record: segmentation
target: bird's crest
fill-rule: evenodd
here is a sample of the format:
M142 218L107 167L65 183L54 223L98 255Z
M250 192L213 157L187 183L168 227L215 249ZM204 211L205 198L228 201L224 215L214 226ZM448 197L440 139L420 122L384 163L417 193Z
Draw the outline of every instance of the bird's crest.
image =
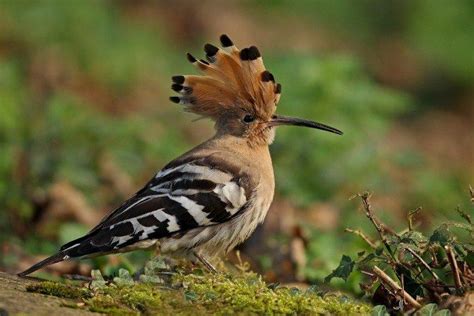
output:
M178 97L174 96L169 99L176 103L184 104L187 110L200 115L216 119L223 113L230 110L239 108L265 119L269 119L275 111L281 92L281 85L275 82L273 75L265 69L259 50L254 46L239 50L233 43L228 36L224 34L220 38L222 49L208 43L204 47L207 60L197 59L188 52L187 56L188 60L204 74L202 75L172 76L173 83L171 88L182 95Z

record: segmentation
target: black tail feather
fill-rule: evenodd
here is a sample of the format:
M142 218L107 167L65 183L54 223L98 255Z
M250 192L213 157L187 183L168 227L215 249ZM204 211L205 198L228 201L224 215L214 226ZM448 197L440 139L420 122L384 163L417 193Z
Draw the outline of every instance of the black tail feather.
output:
M64 252L60 252L43 260L35 264L29 268L22 272L17 274L18 276L22 277L26 276L43 267L49 265L65 260L68 258L66 253Z

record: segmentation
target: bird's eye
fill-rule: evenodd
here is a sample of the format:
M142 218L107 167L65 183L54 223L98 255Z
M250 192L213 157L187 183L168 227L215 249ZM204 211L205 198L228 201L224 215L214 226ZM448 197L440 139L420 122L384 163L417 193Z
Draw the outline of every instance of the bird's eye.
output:
M246 123L250 123L254 121L255 119L255 117L249 114L248 114L244 116L243 121Z

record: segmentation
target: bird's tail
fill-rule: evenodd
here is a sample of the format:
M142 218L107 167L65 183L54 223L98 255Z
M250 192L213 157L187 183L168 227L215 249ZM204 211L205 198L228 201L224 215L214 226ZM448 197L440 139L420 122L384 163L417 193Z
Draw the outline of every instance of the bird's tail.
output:
M60 252L41 261L35 264L29 268L24 271L17 274L18 276L22 277L26 276L43 267L49 265L68 259L70 257L63 251Z
M37 270L43 267L72 258L89 258L101 254L106 254L114 252L113 244L109 243L109 241L113 236L108 239L103 237L105 234L106 238L109 234L108 229L104 232L92 230L91 232L64 245L60 249L58 253L43 260L35 264L26 270L18 274L18 276L22 277L32 273Z

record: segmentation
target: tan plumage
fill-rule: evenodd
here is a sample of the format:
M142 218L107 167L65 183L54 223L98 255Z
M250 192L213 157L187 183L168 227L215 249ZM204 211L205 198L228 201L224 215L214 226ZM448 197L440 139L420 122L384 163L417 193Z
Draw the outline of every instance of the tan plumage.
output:
M276 126L281 125L305 126L342 134L339 130L313 121L274 115L281 91L281 85L275 83L273 75L265 69L260 53L255 46L238 50L226 35L221 35L223 50L207 43L204 47L208 61L198 60L188 53L188 58L204 75L173 76L172 90L180 93L181 97L171 97L172 102L184 104L186 110L215 121L216 135L174 160L161 169L141 190L108 215L87 234L62 246L58 253L38 263L18 275L24 276L47 265L72 258L82 258L142 248L156 247L163 253L174 253L186 256L191 259L199 259L208 269L215 270L205 258L228 252L251 235L259 223L264 220L273 198L275 185L269 146L273 140Z

